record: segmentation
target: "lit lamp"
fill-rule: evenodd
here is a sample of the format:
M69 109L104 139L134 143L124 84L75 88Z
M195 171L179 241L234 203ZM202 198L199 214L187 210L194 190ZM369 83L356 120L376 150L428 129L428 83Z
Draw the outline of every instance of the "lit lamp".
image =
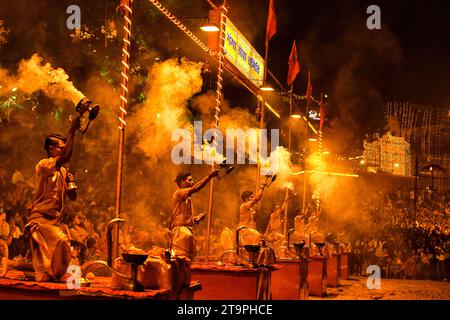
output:
M100 110L100 106L99 105L92 102L92 101L85 97L84 97L77 103L76 108L76 112L77 112L82 116L87 113L88 115L88 120L89 120L85 128L79 128L78 130L84 134L87 130L91 122L91 121L95 120L98 115Z
M276 90L269 84L266 83L262 85L259 89L262 91L267 92L272 92Z
M292 119L301 119L301 115L297 114L294 114L290 116Z
M316 138L309 138L308 141L312 142L316 142L319 140Z
M206 23L201 26L200 29L205 32L219 32L220 30L220 28L216 25L212 23Z

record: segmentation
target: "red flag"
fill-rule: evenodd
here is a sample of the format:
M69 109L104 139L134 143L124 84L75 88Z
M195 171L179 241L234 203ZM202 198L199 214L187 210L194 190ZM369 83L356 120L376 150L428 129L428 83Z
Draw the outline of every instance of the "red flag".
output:
M289 63L288 61L289 67L288 71L287 82L288 86L291 86L299 72L300 72L300 64L298 59L296 45L295 40L294 40L292 49L290 54Z
M311 99L313 87L312 86L310 76L310 70L308 70L308 81L306 94L306 98L309 102L310 97Z
M268 42L276 33L277 26L273 0L270 0L268 16L267 22L266 35L266 42Z
M320 123L319 130L321 130L324 122L325 120L325 111L324 107L323 98L321 99L320 110Z

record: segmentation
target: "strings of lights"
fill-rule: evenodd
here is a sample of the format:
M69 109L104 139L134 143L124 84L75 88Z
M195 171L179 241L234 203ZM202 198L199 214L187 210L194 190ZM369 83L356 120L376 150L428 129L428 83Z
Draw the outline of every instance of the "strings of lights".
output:
M148 0L162 13L173 23L199 46L203 50L210 55L213 56L215 55L215 52L212 50L206 45L196 36L179 20L167 9L158 1L156 0Z
M377 168L384 172L398 175L411 176L411 151L410 144L402 137L397 137L387 133L386 135L379 137L373 142L364 141L364 152L363 157L368 166L372 166Z
M217 10L217 6L210 0L206 0L209 4L214 10Z

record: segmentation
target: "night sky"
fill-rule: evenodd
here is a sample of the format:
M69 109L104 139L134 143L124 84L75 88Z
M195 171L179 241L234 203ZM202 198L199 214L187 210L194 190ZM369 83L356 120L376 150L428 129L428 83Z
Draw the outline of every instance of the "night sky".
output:
M269 59L269 68L286 87L287 64L293 40L296 40L300 57L301 71L294 84L294 93L305 95L308 69L312 72L313 95L318 99L321 92L329 95L326 108L327 119L324 131L325 137L333 146L336 153L357 154L362 147L362 141L376 133L384 133L388 127L384 117L386 103L394 101L407 102L431 108L448 109L450 105L450 26L446 1L363 1L349 0L331 1L327 0L303 1L275 0L275 9L277 17L277 33L270 42ZM245 1L229 0L229 16L249 38L260 53L264 54L264 42L269 0ZM377 4L381 10L381 30L370 30L365 26L369 16L366 12L368 5ZM257 10L256 2L260 3L263 8ZM300 104L300 110L304 112L304 107ZM288 106L281 106L282 111Z
M385 108L389 101L407 102L447 110L450 105L450 27L447 1L440 0L416 1L397 0L393 1L325 0L306 1L292 0L274 0L278 26L277 33L270 42L269 68L285 86L292 40L296 40L302 69L294 84L294 93L305 95L308 69L312 71L313 97L319 98L322 92L329 96L326 108L325 138L331 137L336 140L336 152L359 153L365 138L386 131ZM29 0L18 0L14 2L0 1L0 17L10 29L9 40L0 50L0 66L14 70L19 61L37 52L53 64L64 68L77 85L83 89L89 76L107 68L117 78L121 73L111 67L120 59L121 46L120 35L105 47L100 29L107 19L115 19L119 27L122 17L114 12L119 0L42 0L38 2ZM156 57L163 59L184 56L196 61L207 61L206 54L146 0L133 0L133 25L132 64L144 71L150 68ZM228 16L259 52L263 56L269 0L228 0ZM199 30L200 20L188 18L206 16L211 8L206 0L167 0L161 2L206 44L206 35ZM96 33L97 37L74 46L65 25L67 5L78 4L82 9L83 23ZM225 99L233 106L245 107L253 113L256 109L256 98L226 75L224 89ZM381 9L381 30L370 30L366 28L367 6L377 4ZM272 96L276 107L284 117L290 108L275 92ZM213 61L213 72L210 89L214 89L216 65ZM271 116L267 116L268 126L279 126ZM305 111L300 101L295 111ZM219 5L223 3L218 0L212 0Z
M450 40L449 5L448 1L433 0L427 1L408 1L404 0L378 1L342 0L337 1L323 0L311 1L275 0L278 28L277 33L270 43L270 59L269 67L284 84L287 71L286 65L293 40L297 41L302 68L300 79L296 81L295 90L304 91L308 68L312 69L315 86L318 90L330 91L333 85L333 80L340 69L348 64L355 55L355 51L364 51L368 69L379 68L381 74L369 75L367 85L375 87L385 99L405 101L428 105L450 106ZM242 7L242 1L230 0L230 18L235 14L244 20L250 20L258 31L255 37L255 45L262 54L263 51L268 0L248 1L243 10L233 10L233 6ZM381 9L382 30L367 30L366 21L369 16L365 11L370 4L377 4ZM252 33L249 21L244 22L245 31ZM380 54L369 54L378 48L386 49ZM257 1L265 8L255 13ZM343 39L354 36L355 43ZM361 70L360 76L364 77L366 71ZM362 61L360 67L365 67Z

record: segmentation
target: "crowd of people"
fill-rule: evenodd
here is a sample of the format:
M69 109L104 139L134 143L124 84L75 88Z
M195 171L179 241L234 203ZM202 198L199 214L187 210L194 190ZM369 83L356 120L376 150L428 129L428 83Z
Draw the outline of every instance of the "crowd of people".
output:
M108 222L115 217L115 210L113 206L106 207L95 202L96 193L93 189L87 199L79 198L73 202L66 202L65 213L63 220L64 229L70 241L73 252L72 264L80 264L89 260L106 260L107 254L107 243L106 234ZM10 175L4 169L0 168L0 189L2 193L0 200L0 223L1 237L8 246L8 259L19 262L30 261L29 241L26 230L27 218L27 211L34 199L33 193L34 189L34 184L27 182L19 170ZM123 224L120 242L124 248L151 248L155 245L165 247L165 226L154 226L151 232L125 213L121 216L129 223ZM155 223L148 221L145 227Z
M357 275L365 275L367 266L372 265L378 265L381 269L383 276L395 278L410 279L439 280L444 281L450 279L450 206L448 195L438 195L429 189L426 189L418 194L414 204L414 194L406 190L400 190L394 193L384 195L384 200L373 203L370 198L364 200L360 203L361 209L369 212L370 221L367 221L369 228L365 228L373 231L365 234L357 235L352 242L352 248L350 256L350 272Z
M372 265L379 265L384 277L415 279L444 280L450 279L450 206L448 194L439 196L427 189L418 194L416 203L417 209L414 222L414 196L406 189L394 193L382 194L383 202L379 197L365 198L358 204L369 220L365 221L367 225L365 229L373 232L347 232L351 243L349 247L350 255L349 267L352 274L365 275L367 266ZM63 221L73 250L73 263L82 263L89 260L107 259L106 225L114 216L114 207L105 207L95 202L95 194L93 190L92 198L82 199L67 204ZM16 171L11 174L0 168L0 189L2 193L0 200L0 221L1 239L8 245L8 260L25 261L30 259L29 242L25 228L27 221L27 209L33 200L34 185L25 179L20 171ZM167 246L167 225L156 225L150 230L131 217L124 217L129 223L124 224L120 242L124 247L149 248ZM213 226L219 234L212 233L212 250L219 256L223 249L222 242L226 242L229 250L233 249L234 242L233 237L234 231L221 219ZM227 239L220 239L224 234L228 235ZM220 233L223 230L229 231Z

